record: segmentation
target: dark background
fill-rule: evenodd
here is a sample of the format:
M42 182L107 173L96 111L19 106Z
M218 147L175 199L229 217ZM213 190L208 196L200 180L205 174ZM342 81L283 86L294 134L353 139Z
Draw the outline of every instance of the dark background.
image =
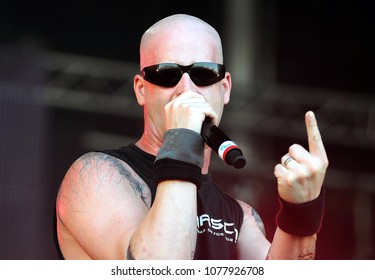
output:
M262 216L267 230L267 236L271 241L275 223L274 218L278 208L273 171L273 167L294 141L303 141L303 114L308 109L316 109L318 118L323 119L322 132L330 160L330 170L326 180L327 198L324 226L318 240L318 259L375 259L374 228L374 169L373 159L375 155L374 38L374 5L372 1L321 1L274 0L270 1L256 1L257 45L263 49L272 50L274 73L272 84L260 76L244 91L239 87L233 89L233 104L261 104L262 106L239 107L252 120L261 114L266 121L283 118L286 122L277 126L274 121L250 125L245 129L233 126L232 134L242 136L244 145L252 146L248 170L234 171L219 162L214 163L214 175L226 191L241 198L254 206ZM0 149L3 156L0 166L0 211L0 259L58 259L54 245L53 234L54 199L60 182L70 164L81 154L93 148L105 148L116 145L124 139L137 139L142 131L142 120L138 113L125 115L115 112L92 110L89 104L64 106L49 101L49 82L66 70L62 68L47 67L52 52L61 65L73 60L89 59L135 66L138 60L138 46L141 35L152 24L165 16L176 13L188 13L204 19L216 28L222 36L225 53L230 44L227 10L232 1L72 1L1 1L0 6ZM94 92L104 100L111 99L122 84L121 78L106 79L105 83L99 78L84 82L70 73L63 76L64 87ZM278 90L278 99L265 102L261 98L270 88ZM222 125L229 127L235 113L229 113L228 121ZM98 142L91 144L90 136L93 131L103 133L93 135ZM268 56L266 51L260 51L259 57ZM131 86L126 85L127 93L131 97ZM100 135L107 135L103 142L98 141ZM258 58L258 68L266 62ZM362 127L365 134L358 133ZM250 97L246 91L254 92Z
M114 1L91 1L87 3L69 0L64 2L56 1L2 1L0 9L1 36L3 40L33 42L57 51L95 56L134 62L138 62L138 43L143 32L153 23L165 16L176 13L189 13L210 22L222 35L225 22L225 5L231 5L224 1L190 1L183 5L177 1ZM273 20L277 21L277 58L278 62L277 75L278 81L367 93L371 94L374 90L373 76L374 58L373 18L374 5L372 1L364 0L298 1L294 0L278 1L274 0L259 4L258 18L269 13L268 5L277 9L277 17Z

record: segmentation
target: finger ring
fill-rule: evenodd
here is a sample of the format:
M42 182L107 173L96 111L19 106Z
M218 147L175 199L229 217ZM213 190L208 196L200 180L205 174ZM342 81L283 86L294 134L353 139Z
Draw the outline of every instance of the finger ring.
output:
M287 168L288 163L294 159L292 157L288 157L284 162L284 164L283 165Z

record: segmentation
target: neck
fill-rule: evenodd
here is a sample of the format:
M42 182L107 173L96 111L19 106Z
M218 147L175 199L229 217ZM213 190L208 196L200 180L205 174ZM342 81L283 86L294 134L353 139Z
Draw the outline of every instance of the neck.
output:
M148 136L146 131L145 131L140 139L136 142L136 146L137 146L144 151L155 156L156 156L162 144L162 142L158 139L153 138L155 137L150 137Z

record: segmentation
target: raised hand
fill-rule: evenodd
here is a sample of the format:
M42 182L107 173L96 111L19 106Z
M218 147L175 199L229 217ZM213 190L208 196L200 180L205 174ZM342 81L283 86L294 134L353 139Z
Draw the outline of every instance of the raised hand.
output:
M288 153L281 158L281 163L276 165L274 172L278 183L278 191L281 198L291 203L302 203L313 200L319 196L325 176L328 165L328 160L327 156L320 133L314 113L310 111L305 114L305 120L307 132L309 149L308 152L305 148L298 144L293 144L289 149Z

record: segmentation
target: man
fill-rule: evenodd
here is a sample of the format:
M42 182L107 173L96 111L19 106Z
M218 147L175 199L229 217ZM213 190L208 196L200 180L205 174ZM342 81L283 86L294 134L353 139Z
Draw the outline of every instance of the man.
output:
M222 193L212 181L209 172L211 149L203 143L200 133L203 121L207 119L217 125L220 121L224 106L229 102L231 89L231 75L224 69L221 43L219 35L211 26L197 18L186 15L173 15L158 22L148 29L143 36L140 45L140 73L134 77L134 89L138 103L144 108L144 133L136 143L118 150L88 153L79 158L69 169L61 185L56 203L58 240L64 258L69 259L279 259L313 259L315 254L316 234L319 230L323 212L323 195L322 186L328 161L313 112L306 113L306 123L309 145L309 151L298 145L292 145L275 169L282 208L277 218L278 224L272 243L265 238L263 224L253 208Z

